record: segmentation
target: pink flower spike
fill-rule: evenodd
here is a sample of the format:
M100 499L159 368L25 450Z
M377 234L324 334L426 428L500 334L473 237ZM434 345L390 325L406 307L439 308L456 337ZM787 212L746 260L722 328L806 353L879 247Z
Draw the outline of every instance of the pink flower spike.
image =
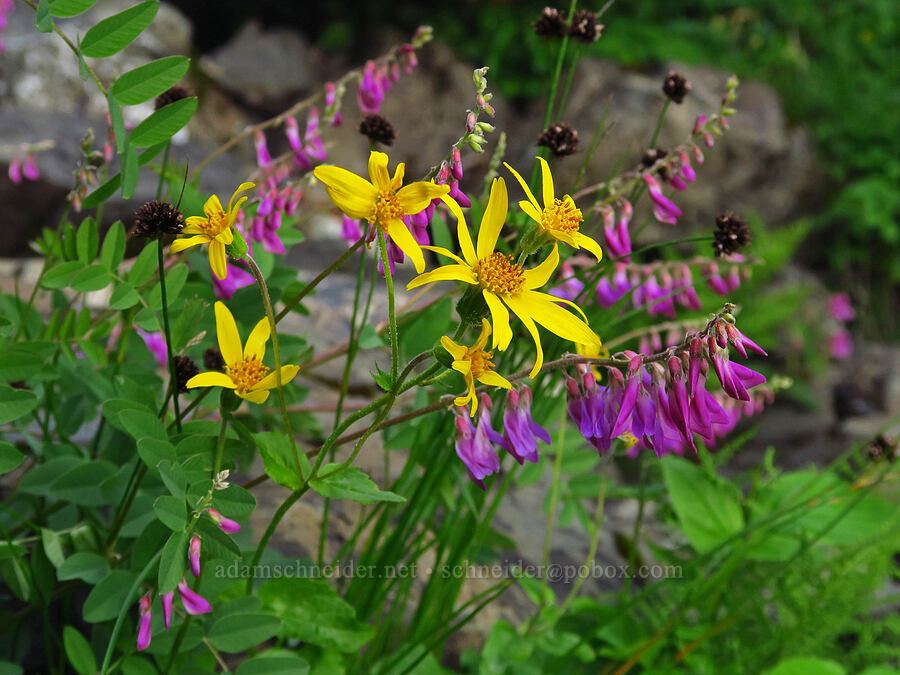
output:
M151 597L149 593L141 597L139 605L140 618L139 629L137 639L137 647L138 651L142 651L148 647L151 641Z
M384 98L384 91L375 71L376 66L375 62L370 60L366 63L362 77L360 81L357 96L359 108L363 113L378 114L379 110Z
M170 628L171 619L174 595L174 591L172 591L161 595L161 600L163 608L164 623L166 631L168 632Z
M14 155L9 165L8 174L11 181L17 185L22 183L21 159Z
M643 177L647 185L654 205L653 208L654 216L661 222L671 224L677 224L677 218L682 215L681 210L670 200L663 195L659 181L654 177L646 173Z
M272 158L268 150L265 136L262 131L255 131L255 145L256 149L258 166L262 168L266 168L272 164Z
M210 516L225 533L232 534L240 531L241 527L237 522L221 515L217 510L210 508L208 512Z
M680 173L685 180L692 182L696 180L696 174L690 163L689 157L686 152L681 152L680 155L681 166Z
M191 615L199 615L211 612L211 606L208 601L198 594L193 591L189 588L184 577L178 585L179 594L186 612Z
M285 133L292 151L296 153L302 149L302 145L299 133L298 121L293 116L289 116L285 121Z
M26 179L33 181L37 181L40 175L36 164L34 154L28 154L23 165L23 174Z
M199 578L200 574L200 557L201 541L199 537L193 536L190 541L188 554L190 563L191 571L195 578Z

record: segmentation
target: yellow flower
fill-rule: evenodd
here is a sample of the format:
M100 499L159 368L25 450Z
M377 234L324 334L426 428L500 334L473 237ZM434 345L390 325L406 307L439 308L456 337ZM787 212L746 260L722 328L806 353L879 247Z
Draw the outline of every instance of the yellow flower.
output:
M208 243L210 267L214 275L220 280L225 280L227 273L227 259L225 247L233 242L232 229L241 205L249 198L245 195L236 200L238 194L255 187L254 183L246 182L241 184L231 197L227 211L223 208L217 195L211 195L203 207L205 216L194 216L186 218L186 225L182 230L182 234L195 235L185 238L177 239L171 244L170 251L176 253L199 244Z
M487 207L483 215L475 248L461 209L453 199L442 198L457 218L457 232L463 258L443 248L431 246L425 247L454 260L456 264L447 265L418 276L407 285L408 290L429 283L446 280L457 280L479 286L491 314L493 326L492 346L505 351L512 338L508 308L519 317L533 338L537 350L536 361L529 377L534 377L543 365L543 352L535 322L562 338L582 343L600 345L600 339L585 322L556 304L562 302L570 305L584 316L575 303L533 290L545 285L560 262L556 245L549 256L535 268L527 270L507 256L494 250L498 237L507 215L508 199L505 181L500 177L493 181Z
M478 398L475 393L474 379L484 384L510 389L511 385L505 378L493 371L492 352L484 350L487 340L491 333L491 327L489 322L483 318L481 333L475 344L470 347L461 346L445 335L441 339L441 343L444 348L453 358L452 368L463 375L468 389L467 395L458 397L453 402L458 406L464 406L471 401L471 407L470 416L474 416L478 405Z
M424 257L420 247L401 218L418 213L426 208L433 199L448 194L449 186L419 181L402 187L405 165L401 163L397 165L392 179L387 168L389 159L385 153L372 151L368 163L369 181L345 169L336 166L322 165L315 168L313 175L325 184L327 193L334 203L350 218L365 219L371 224L377 224L413 262L418 273L425 269Z
M521 175L507 163L503 163L516 178L525 192L528 199L518 202L522 211L538 224L540 231L559 241L566 243L576 249L584 248L594 254L598 262L602 259L602 251L598 243L578 230L584 219L581 210L577 208L571 196L566 195L561 199L555 199L553 179L548 163L542 157L537 157L541 164L542 173L543 209L538 202Z
M226 372L205 372L192 377L186 384L187 388L217 386L233 389L238 396L252 402L261 404L266 401L269 395L269 390L278 386L276 373L262 363L265 352L265 345L270 336L270 326L267 317L260 320L253 329L243 349L238 329L232 314L222 302L215 302L216 325L219 348L226 365ZM284 365L280 368L282 385L289 383L299 371L299 367L295 365Z

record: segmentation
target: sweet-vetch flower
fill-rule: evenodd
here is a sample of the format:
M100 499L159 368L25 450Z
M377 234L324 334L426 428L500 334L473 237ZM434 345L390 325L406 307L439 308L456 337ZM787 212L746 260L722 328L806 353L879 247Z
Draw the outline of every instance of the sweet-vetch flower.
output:
M208 514L224 533L232 534L240 531L241 527L240 524L233 520L222 516L216 509L208 508Z
M478 398L475 392L475 380L487 385L511 389L511 384L505 378L493 371L492 352L484 349L491 332L490 322L483 318L481 333L474 345L468 347L458 344L446 336L442 336L441 343L444 348L453 358L452 368L463 375L468 390L466 395L457 397L454 401L455 405L464 406L471 402L470 416L474 416L478 405Z
M174 590L160 595L163 608L165 630L168 632L170 628L173 603L174 595Z
M185 611L191 615L198 615L211 612L212 608L209 602L204 598L189 588L185 579L183 577L181 581L178 585L178 589Z
M196 535L191 538L189 545L188 555L192 574L198 579L200 575L200 563L201 541Z
M421 181L402 186L405 167L404 163L398 163L393 177L389 175L388 166L389 158L384 152L371 151L368 163L369 181L343 168L323 164L315 168L314 175L323 183L330 198L350 218L365 219L371 224L377 224L413 262L418 273L424 272L425 262L421 248L402 219L403 216L416 214L428 207L432 199L446 195L450 186Z
M212 195L204 205L204 216L194 216L186 218L186 225L180 233L193 236L174 240L169 251L176 253L204 243L209 244L209 259L212 272L220 281L227 277L227 263L226 246L231 244L234 238L232 229L241 206L248 199L247 195L238 198L239 193L255 188L255 183L245 182L240 185L230 199L227 211L223 208L217 195Z
M528 199L520 201L519 205L523 212L536 222L541 232L576 249L584 248L594 254L598 262L602 259L602 250L599 244L591 238L578 231L584 219L581 210L577 208L571 196L565 195L559 200L555 195L553 179L549 165L543 158L539 157L542 173L543 208L539 203L521 175L507 163L503 164L516 177Z
M232 314L222 302L215 302L215 310L218 344L225 363L225 372L205 372L192 377L187 383L187 388L218 386L234 390L235 394L251 402L262 403L266 401L269 395L269 390L278 386L276 372L270 372L270 368L262 363L265 352L265 345L270 336L270 327L267 317L260 320L253 329L243 349L237 326ZM300 368L295 365L283 365L280 370L281 374L281 384L286 385L295 377Z
M148 647L151 641L151 621L152 617L151 610L151 597L149 593L141 597L139 604L139 613L140 615L139 628L137 639L137 647L138 651L142 651Z
M533 338L537 354L530 377L534 377L543 365L543 352L536 323L562 338L578 343L600 345L600 339L583 320L562 308L557 303L567 304L582 312L573 302L533 290L541 287L550 279L559 263L558 248L554 246L549 256L535 268L527 270L504 254L494 250L499 234L507 215L508 199L504 179L498 178L493 181L487 207L483 215L475 247L462 211L456 203L446 198L445 202L457 218L457 231L462 257L440 247L425 247L456 262L417 276L407 286L408 290L436 281L455 280L478 286L490 311L493 326L492 347L503 351L508 347L513 335L510 325L508 308L519 317Z
M491 427L490 418L491 399L487 394L482 394L482 411L479 416L477 426L473 426L471 419L462 412L455 412L456 440L455 446L457 454L466 467L469 478L483 490L485 489L484 478L500 470L500 461L492 443L502 444L503 438Z
M523 385L520 390L510 389L507 394L506 406L504 410L503 425L504 429L502 446L509 452L520 465L526 460L533 463L538 463L537 440L541 439L550 446L551 440L550 434L531 417L531 408L532 396L531 391L527 386Z

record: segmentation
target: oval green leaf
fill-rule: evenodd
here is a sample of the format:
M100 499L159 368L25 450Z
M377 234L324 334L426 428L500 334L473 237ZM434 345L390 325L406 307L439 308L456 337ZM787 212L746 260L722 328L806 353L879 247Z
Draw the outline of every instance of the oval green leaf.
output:
M63 628L63 642L67 658L74 669L79 675L92 675L97 672L96 657L87 639L76 629L72 626L68 625Z
M85 601L83 608L83 619L91 624L110 620L116 618L127 598L128 593L134 582L136 575L131 572L123 570L114 570L94 587Z
M139 124L132 132L130 138L131 144L137 147L145 147L165 142L187 124L194 114L198 105L197 97L192 97L180 100L165 106L153 113Z
M86 57L99 58L108 57L122 50L147 28L153 20L159 8L158 0L146 0L146 1L103 20L91 28L86 34L80 45L81 54Z
M32 391L15 389L4 385L0 385L0 424L4 424L20 418L27 414L36 408L38 404L38 398Z
M281 629L281 621L273 615L260 613L234 614L223 617L214 623L207 636L212 645L221 651L228 653L237 653L254 647L278 634Z
M111 88L111 93L122 105L136 105L155 97L167 90L180 80L187 71L190 61L186 56L172 56L153 61L130 71L118 78Z
M49 0L49 10L51 15L60 18L66 18L78 15L86 11L96 4L97 0Z
M24 455L11 444L7 442L0 442L0 475L13 470L24 460Z

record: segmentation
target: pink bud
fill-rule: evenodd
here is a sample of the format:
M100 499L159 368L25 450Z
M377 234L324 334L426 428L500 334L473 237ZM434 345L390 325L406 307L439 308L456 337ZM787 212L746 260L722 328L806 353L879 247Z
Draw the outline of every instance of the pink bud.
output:
M217 511L211 508L207 510L210 516L219 526L222 531L230 534L238 532L241 530L241 526L235 521L223 516Z
M23 174L28 180L35 181L39 178L39 171L35 161L35 158L33 154L28 154L23 166Z
M174 594L174 590L161 595L161 600L163 608L165 629L168 633L170 626Z
M149 646L151 639L151 597L149 593L141 597L139 605L140 618L139 629L137 639L137 650L142 651Z
M255 133L255 142L258 166L262 168L267 168L272 163L272 159L267 147L265 136L262 131L257 130Z
M11 181L15 184L21 184L22 180L21 161L19 157L16 156L12 158L9 167L8 174Z
M697 117L692 133L694 135L701 133L708 117L704 114L702 114Z
M192 574L198 579L200 575L200 555L201 541L199 537L193 536L189 545L189 558Z
M474 129L477 121L477 117L475 113L469 112L466 118L466 123L467 131L472 132Z
M184 577L178 585L179 594L186 612L191 615L198 615L211 612L212 608L208 601L198 594L193 591L189 588Z

